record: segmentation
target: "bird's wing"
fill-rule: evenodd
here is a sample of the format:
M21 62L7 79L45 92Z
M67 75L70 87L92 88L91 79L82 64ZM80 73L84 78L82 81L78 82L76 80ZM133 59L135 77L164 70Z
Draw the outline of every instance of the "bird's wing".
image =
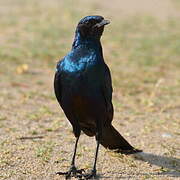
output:
M113 117L113 106L111 102L112 98L112 85L110 72L108 67L106 65L105 70L105 76L103 89L104 99L105 97L107 116L106 114L105 124L103 127L102 134L102 138L100 142L105 148L111 149L118 150L117 152L128 154L132 154L134 153L141 152L140 150L136 149L129 144L124 138L111 124Z
M105 77L104 75L105 79L104 85L104 89L106 96L107 100L110 101L112 100L112 94L113 90L112 87L112 83L110 71L107 65L105 65Z
M56 97L59 103L61 103L61 95L62 97L61 93L62 89L61 84L61 69L59 65L60 65L61 61L59 61L56 67L56 71L54 79L54 89Z
M110 122L110 124L113 118L113 112L112 97L113 88L112 87L112 83L110 71L107 65L105 65L105 72L104 79L103 88L102 90L106 105L107 113L107 122Z

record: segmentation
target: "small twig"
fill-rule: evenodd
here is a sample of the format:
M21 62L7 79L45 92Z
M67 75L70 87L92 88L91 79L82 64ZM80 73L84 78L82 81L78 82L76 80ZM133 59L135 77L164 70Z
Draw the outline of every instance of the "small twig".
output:
M17 138L21 140L32 139L41 139L45 137L41 136L27 136L29 137L26 136L24 137Z

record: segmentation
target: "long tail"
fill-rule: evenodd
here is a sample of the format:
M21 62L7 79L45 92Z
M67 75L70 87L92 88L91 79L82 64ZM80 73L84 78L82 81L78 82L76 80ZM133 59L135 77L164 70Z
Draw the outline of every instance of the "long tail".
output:
M120 134L111 124L110 126L104 127L103 130L102 134L102 138L100 142L100 144L104 146L106 148L116 150L118 152L126 154L133 154L138 152L142 152L142 150L140 150L136 149L129 144Z

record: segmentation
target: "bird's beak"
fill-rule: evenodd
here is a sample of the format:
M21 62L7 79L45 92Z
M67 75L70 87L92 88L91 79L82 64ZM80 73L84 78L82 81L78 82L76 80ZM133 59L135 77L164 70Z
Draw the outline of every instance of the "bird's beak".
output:
M103 20L99 23L95 24L94 27L98 27L99 28L105 25L110 24L110 21L108 20L104 20L106 19Z

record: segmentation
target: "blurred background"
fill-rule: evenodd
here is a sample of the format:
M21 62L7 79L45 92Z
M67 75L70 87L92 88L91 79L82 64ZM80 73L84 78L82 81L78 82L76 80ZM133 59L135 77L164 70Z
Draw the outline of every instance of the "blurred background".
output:
M76 26L80 19L88 15L101 15L112 22L106 28L102 40L105 60L111 70L114 90L113 99L115 110L114 124L121 133L134 145L143 150L152 154L148 159L141 161L109 152L102 148L100 153L98 170L103 178L152 179L177 179L180 175L179 149L180 105L180 0L117 0L111 1L105 0L101 1L93 0L30 0L0 0L0 167L1 171L0 178L5 179L25 179L29 178L40 179L59 179L52 173L67 168L74 140L71 127L59 107L54 96L53 87L53 80L56 63L70 50ZM92 145L87 143L87 136L82 136L77 160L82 168L90 168L89 156L93 158L95 146L92 138Z

